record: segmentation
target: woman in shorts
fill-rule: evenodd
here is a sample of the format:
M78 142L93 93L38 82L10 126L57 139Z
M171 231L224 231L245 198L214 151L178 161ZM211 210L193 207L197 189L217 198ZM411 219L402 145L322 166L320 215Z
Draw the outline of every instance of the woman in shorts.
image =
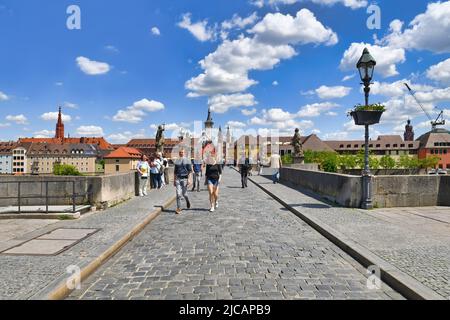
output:
M221 177L222 179L222 168L221 164L217 163L216 155L215 152L212 152L207 155L206 162L206 179L207 181L210 200L211 207L210 212L214 212L218 207L219 192Z

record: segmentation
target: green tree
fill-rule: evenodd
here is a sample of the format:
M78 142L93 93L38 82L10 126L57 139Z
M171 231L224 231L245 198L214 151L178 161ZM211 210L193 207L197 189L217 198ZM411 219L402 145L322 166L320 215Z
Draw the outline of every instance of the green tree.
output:
M369 164L371 169L378 170L380 167L380 160L378 160L378 158L374 156L371 156L369 159Z
M53 170L53 174L57 176L81 176L81 174L75 166L63 164L55 164Z
M434 156L430 157L428 157L424 159L420 159L419 162L419 164L420 168L424 169L435 168L438 166L440 159L441 161L440 157Z
M283 164L288 164L286 165L293 164L293 158L292 154L287 154L283 156L282 155L282 160Z
M380 160L380 164L381 168L386 169L394 169L396 165L396 163L394 159L390 156L388 155L384 155Z
M357 163L356 158L354 155L346 154L339 157L339 167L343 170L355 169L357 167Z
M323 160L321 164L322 166L322 168L325 172L336 173L338 169L338 157L337 155L333 155L329 154L331 155L327 155Z

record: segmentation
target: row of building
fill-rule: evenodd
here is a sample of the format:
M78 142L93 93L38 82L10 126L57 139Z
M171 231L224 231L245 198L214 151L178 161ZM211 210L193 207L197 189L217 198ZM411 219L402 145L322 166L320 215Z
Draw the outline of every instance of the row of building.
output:
M99 161L114 150L114 147L103 138L91 138L85 137L77 138L65 137L63 120L60 108L58 119L56 126L56 133L54 138L22 138L15 142L0 142L0 174L11 174L16 175L33 174L48 175L53 173L54 166L57 164L65 164L75 166L80 173L87 174L97 173L102 170L102 166L99 165Z
M156 139L134 139L123 145L112 145L103 138L77 138L65 137L62 115L60 108L55 138L26 138L20 139L16 142L0 142L0 174L52 174L55 164L68 164L76 167L80 173L89 174L104 172L107 174L119 172L125 172L135 169L138 159L144 154L152 158L156 152ZM450 132L444 129L436 129L421 136L415 140L413 127L408 120L403 138L399 135L382 135L375 140L371 140L369 146L373 155L381 157L387 155L397 158L403 155L416 156L420 159L435 156L440 157L439 168L450 170ZM282 155L292 154L294 151L291 145L292 137L266 138L262 137L244 136L236 140L232 136L230 128L224 134L220 127L215 142L223 147L222 154L227 155L227 162L237 159L239 152L243 151L255 159L262 153L261 146L264 146L266 156L275 149ZM316 134L302 137L303 150L334 152L341 154L356 154L366 147L364 140L358 141L323 141ZM201 138L189 138L189 141L182 141L186 145L190 145L194 149L206 137L210 139L214 123L209 111L205 126L205 135ZM185 137L177 139L165 139L165 155L169 160L175 149Z

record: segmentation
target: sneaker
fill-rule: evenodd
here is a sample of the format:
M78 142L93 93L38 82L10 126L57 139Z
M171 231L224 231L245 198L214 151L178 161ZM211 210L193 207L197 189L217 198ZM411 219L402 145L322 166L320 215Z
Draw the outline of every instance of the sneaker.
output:
M216 201L215 206L216 210L219 206L218 201Z
M214 212L215 210L214 205L212 208L211 206L210 212Z
M189 200L187 199L186 198L187 208L190 209L191 208L191 204Z
M182 213L182 211L179 207L176 211L177 216L178 215Z

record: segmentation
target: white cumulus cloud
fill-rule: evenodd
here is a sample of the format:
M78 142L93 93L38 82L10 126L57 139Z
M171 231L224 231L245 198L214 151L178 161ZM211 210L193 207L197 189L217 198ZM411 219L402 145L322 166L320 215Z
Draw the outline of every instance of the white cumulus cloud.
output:
M18 115L10 115L6 116L6 120L11 122L15 122L16 124L20 124L24 125L28 124L28 119L22 114Z
M160 36L161 34L161 33L159 29L160 28L154 27L151 29L152 34L156 36Z
M107 63L90 60L89 58L83 57L81 56L76 59L78 66L81 70L83 72L88 75L100 75L105 74L109 72L111 68Z
M437 2L428 4L426 12L418 15L410 22L407 28L403 30L404 23L399 20L394 20L390 26L390 34L380 41L393 48L413 49L420 50L426 50L438 53L450 53L450 1L444 2Z
M258 23L251 29L247 32L254 34L259 41L275 45L280 44L316 44L335 45L338 41L338 35L330 29L325 27L321 22L319 22L313 13L307 9L301 9L294 17L288 14L284 15L280 13L270 13L265 16L263 20Z
M57 121L59 113L57 112L48 112L41 115L40 118L45 121ZM73 118L69 115L62 114L62 118L63 122L70 122L72 119Z
M166 109L163 103L153 100L143 99L133 103L133 105L128 107L124 110L119 110L113 118L113 121L120 122L137 123L141 122L146 115L147 112L155 112L160 111Z
M4 93L0 91L0 101L5 101L9 100L9 97Z
M191 20L191 13L187 13L182 16L182 20L178 24L179 27L187 30L199 41L204 42L215 39L215 33L214 29L208 26L208 20L199 21L194 23Z
M449 84L450 84L450 58L437 64L432 66L428 69L426 74L429 79L437 81L442 83Z
M91 126L79 126L81 127L77 128L76 133L81 136L87 137L91 136L95 137L99 137L104 136L104 132L102 128L98 126L94 126L90 125Z
M213 112L221 114L228 112L231 108L244 107L250 107L256 105L255 97L251 94L244 94L236 93L238 94L224 95L216 95L212 97L207 101Z
M339 86L330 87L326 86L322 86L315 90L315 91L317 95L320 99L326 100L331 99L336 99L343 98L349 95L352 89L352 88L349 87Z

